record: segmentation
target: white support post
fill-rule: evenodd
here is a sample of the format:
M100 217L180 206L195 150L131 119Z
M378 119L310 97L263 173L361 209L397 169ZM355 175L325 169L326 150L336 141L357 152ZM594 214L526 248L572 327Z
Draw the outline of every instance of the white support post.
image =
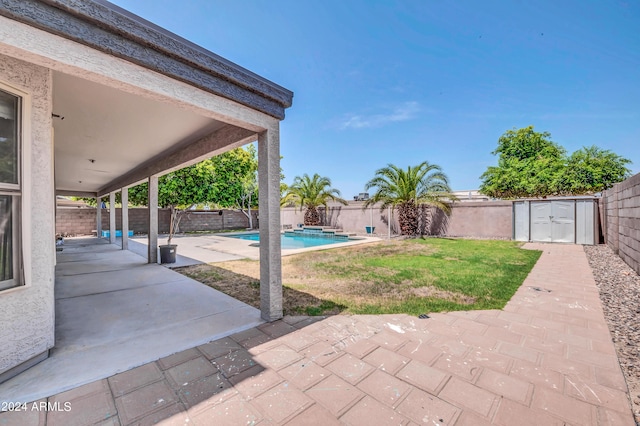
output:
M102 229L102 205L101 207L102 202L102 198L100 197L96 197L96 229L97 237L101 239Z
M148 263L158 263L158 176L150 176L148 179L148 206L149 218L148 241Z
M258 135L259 204L260 258L260 302L262 318L267 321L275 321L283 317L282 296L281 251L280 220L280 161L279 138L279 122L272 127Z
M122 235L122 250L128 250L128 234L129 230L128 209L128 188L124 187L121 191L121 197L122 207L121 211Z
M115 192L111 192L109 195L109 242L114 245L116 241L116 220L115 197Z

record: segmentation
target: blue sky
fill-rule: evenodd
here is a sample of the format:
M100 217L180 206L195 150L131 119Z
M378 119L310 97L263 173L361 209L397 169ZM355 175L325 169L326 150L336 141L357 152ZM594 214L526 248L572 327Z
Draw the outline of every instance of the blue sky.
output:
M295 92L293 104L281 126L282 167L288 184L296 175L317 173L330 178L346 199L356 195L379 168L391 163L404 167L426 161L442 166L454 190L476 189L486 168L497 163L497 158L491 154L505 130L534 125L537 131L549 131L553 140L571 151L594 144L631 159L633 173L640 173L640 2L635 0L485 1L267 0L118 0L114 3Z

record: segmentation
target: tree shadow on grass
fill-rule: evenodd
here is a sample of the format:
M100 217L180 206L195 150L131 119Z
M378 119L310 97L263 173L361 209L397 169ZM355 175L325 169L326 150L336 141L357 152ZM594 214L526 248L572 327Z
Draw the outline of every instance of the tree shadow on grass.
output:
M209 264L202 264L192 266L180 267L173 270L226 294L260 310L260 283L256 278L235 272ZM283 315L297 316L295 315L323 316L339 314L348 307L329 300L319 298L309 293L283 286Z

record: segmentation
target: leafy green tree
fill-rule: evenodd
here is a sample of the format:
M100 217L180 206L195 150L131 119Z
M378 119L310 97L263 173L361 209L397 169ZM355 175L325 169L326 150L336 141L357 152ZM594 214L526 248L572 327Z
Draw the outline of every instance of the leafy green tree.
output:
M603 150L595 146L580 149L567 157L565 149L551 140L550 132L535 132L533 125L525 128L510 130L504 133L498 140L498 147L492 153L498 156L498 166L488 168L481 178L480 192L495 198L544 197L552 195L566 195L591 194L611 187L614 183L624 180L630 172L626 165L631 161L607 150Z
M247 146L246 150L249 154L251 161L251 168L245 175L241 177L242 191L240 196L236 201L238 209L248 218L249 224L249 228L253 228L251 209L258 207L259 194L258 173L258 167L256 146L252 144ZM283 181L285 177L281 166L280 171L280 193L281 199L286 191L287 186ZM283 159L282 155L279 159Z
M169 234L167 244L171 244L172 237L179 229L179 224L185 213L192 205L209 201L212 197L214 186L214 173L210 159L170 173L160 177L158 185L158 206L164 208L169 208L171 212ZM133 205L148 205L148 184L144 183L129 189L129 199Z
M628 159L617 155L609 150L604 150L596 146L585 147L573 153L568 159L566 168L561 177L561 186L564 192L572 194L591 194L611 188L615 183L625 180L630 174L630 170L625 166L632 162Z
M211 197L208 201L221 207L231 208L237 206L238 200L242 197L245 183L248 178L255 177L255 173L257 169L257 160L254 145L249 145L246 149L242 148L237 148L217 156L211 158L214 179Z
M238 208L247 218L249 222L249 228L253 230L253 219L251 212L252 207L257 207L258 191L257 172L253 172L255 173L249 174L242 178L242 192L240 197L237 201Z
M489 167L481 177L482 181L479 192L495 198L540 197L558 193L558 179L564 167L565 157L565 150L559 145L550 140L550 132L535 132L533 125L525 128L509 130L498 139L498 147L491 153L498 156L498 167Z
M381 212L388 207L398 208L400 229L402 235L417 235L419 231L419 209L423 206L433 206L447 214L451 214L450 202L455 201L456 197L452 193L447 176L443 172L440 166L425 161L415 167L409 166L406 170L390 164L376 171L375 176L365 186L366 191L374 187L376 192L364 203L364 208L377 203L381 203Z
M180 222L187 210L194 205L204 203L212 203L222 207L234 207L241 196L243 189L243 180L249 174L254 173L256 166L256 162L248 151L242 148L237 148L188 167L170 173L160 177L158 185L158 206L171 209L171 218L168 244L170 244L173 234L178 231ZM129 189L129 202L134 205L148 205L148 185L144 183Z
M317 173L310 177L305 173L302 177L296 176L292 184L288 187L281 204L286 204L291 203L301 208L306 208L304 219L304 224L314 226L320 224L320 216L317 208L324 205L326 209L329 200L338 202L346 206L347 202L339 196L341 196L340 191L331 187L331 180L327 177L322 177Z
M237 206L242 213L247 217L249 224L249 228L253 230L253 218L251 212L252 207L257 207L258 203L258 195L257 156L255 145L248 145L247 150L251 159L251 166L247 173L239 179L241 180L242 190L239 197L236 201Z

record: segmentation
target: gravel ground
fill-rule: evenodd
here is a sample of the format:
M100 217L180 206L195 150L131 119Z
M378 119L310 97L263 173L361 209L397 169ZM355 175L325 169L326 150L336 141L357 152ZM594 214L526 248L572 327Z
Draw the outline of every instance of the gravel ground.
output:
M631 397L632 407L637 425L640 425L640 325L638 321L640 317L640 276L624 262L606 245L584 246L585 251L600 293L600 297L622 370L625 376Z

